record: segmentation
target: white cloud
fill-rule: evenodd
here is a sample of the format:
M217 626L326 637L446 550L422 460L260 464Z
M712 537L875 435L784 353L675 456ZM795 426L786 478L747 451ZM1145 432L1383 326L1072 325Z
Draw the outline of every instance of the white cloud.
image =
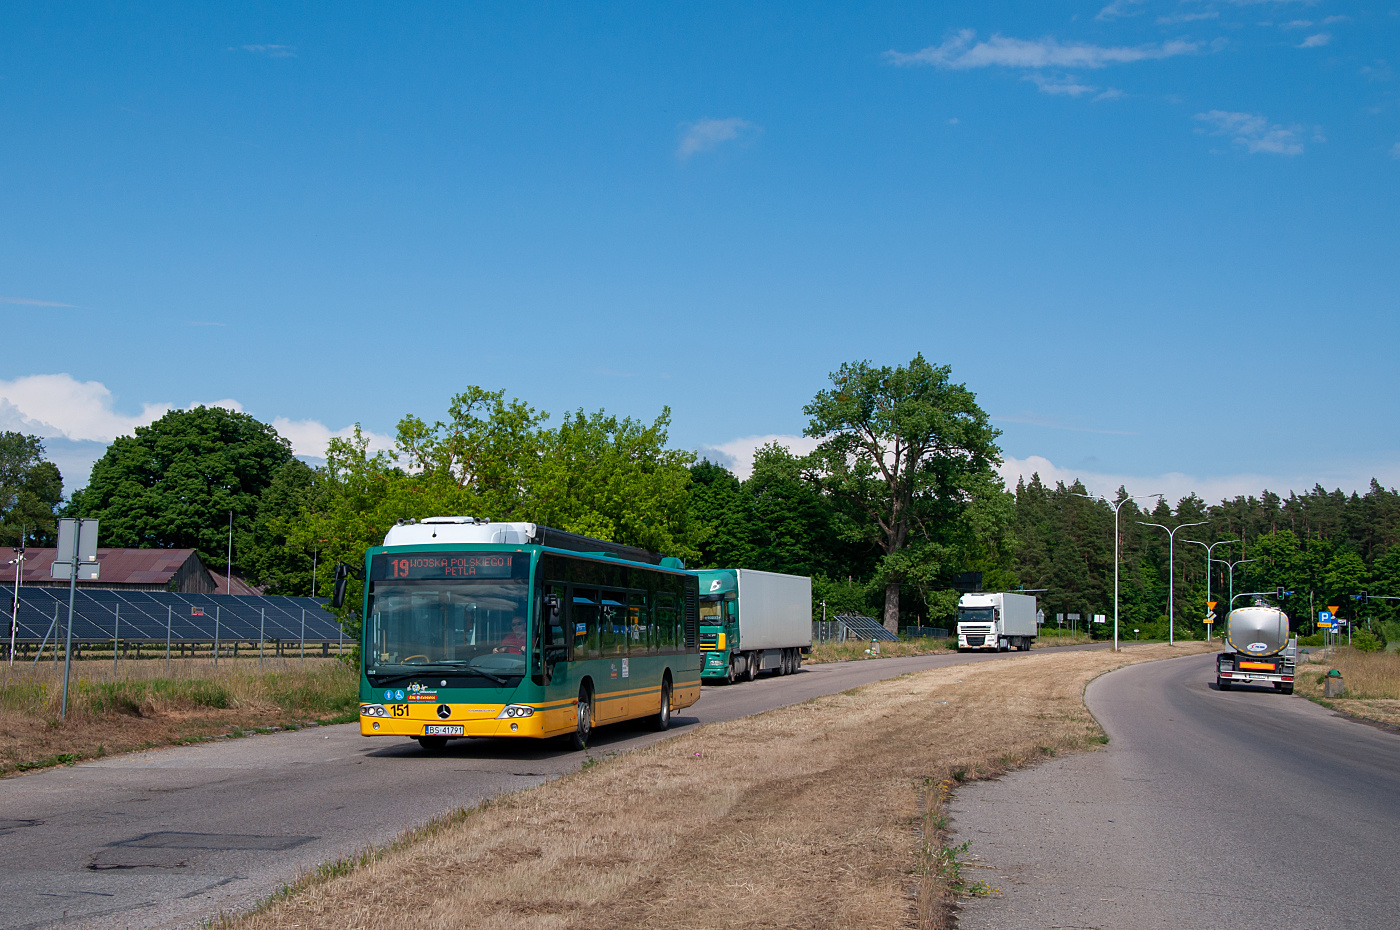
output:
M1092 99L1095 101L1108 101L1121 99L1127 96L1122 90L1113 87L1109 87Z
M24 376L10 381L0 381L0 427L51 437L108 443L118 436L130 434L136 427L150 423L172 408L169 403L144 403L140 414L130 415L116 411L112 392L98 381L80 382L66 374Z
M821 440L798 435L778 434L769 434L739 438L711 446L703 446L696 451L701 457L726 467L742 480L751 476L754 452L759 448L774 442L788 449L795 455L807 455L816 448Z
M1079 83L1074 77L1066 77L1058 79L1048 78L1037 72L1026 75L1025 79L1035 84L1041 92L1054 95L1065 95L1075 97L1098 90L1095 86Z
M294 454L308 457L325 458L329 442L332 437L347 438L354 434L354 425L333 431L319 421L308 419L294 421L284 417L273 418L271 424L277 432L291 442ZM369 440L370 453L381 451L392 451L394 444L393 437L361 429L362 435Z
M1280 24L1280 28L1289 29L1293 29L1308 28L1314 25L1314 21L1299 19Z
M1339 488L1346 492L1355 491L1365 493L1373 477L1386 487L1394 487L1400 478L1400 463L1390 462L1354 463L1347 469L1308 476L1253 473L1207 476L1173 472L1151 475L1113 474L1061 467L1041 456L1032 455L1022 459L1007 456L999 470L1008 489L1014 490L1019 477L1029 481L1032 475L1038 473L1043 483L1052 486L1057 482L1071 483L1078 479L1091 494L1113 498L1121 486L1131 495L1162 494L1172 507L1183 497L1194 492L1209 504L1243 495L1258 497L1265 489L1284 496L1291 492L1305 493L1319 483L1328 489Z
M1330 33L1318 33L1307 37L1296 47L1301 49L1321 47L1330 44L1332 37Z
M1244 147L1251 153L1265 153L1291 156L1301 154L1305 148L1299 139L1300 127L1286 128L1276 124L1270 124L1264 115L1213 110L1195 115L1196 120L1215 126L1215 135L1225 135L1230 137L1233 143Z
M260 55L273 58L288 58L297 57L295 47L277 44L253 44L240 46L241 50Z
M993 66L1016 68L1102 68L1110 65L1162 59L1199 52L1201 43L1179 40L1136 46L1100 46L1076 42L1062 43L1055 39L1024 40L995 35L985 41L973 44L975 30L965 29L937 46L930 46L914 53L886 52L885 57L895 65L906 66L929 65L943 69L960 70Z
M22 298L8 297L0 297L0 303L40 307L61 308L76 308L76 305L65 303Z
M1096 16L1097 20L1110 20L1125 16L1137 15L1143 11L1135 8L1141 6L1146 0L1115 0L1102 8Z
M1351 22L1351 17L1344 15L1333 15L1325 18L1321 21L1323 25L1330 25L1340 23L1346 23Z
M685 130L675 154L682 162L697 154L712 151L723 143L738 140L742 137L750 137L762 130L754 124L741 118L733 117L722 119L703 119L687 124L683 124Z
M1182 12L1160 16L1155 20L1158 25L1171 25L1219 18L1219 13L1215 11L1203 11L1194 13Z
M1400 159L1400 142L1397 142L1389 151L1391 158Z

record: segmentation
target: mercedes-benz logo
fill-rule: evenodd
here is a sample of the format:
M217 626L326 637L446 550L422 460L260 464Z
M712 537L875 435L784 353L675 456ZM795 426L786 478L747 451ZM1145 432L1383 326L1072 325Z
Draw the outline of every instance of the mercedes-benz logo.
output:
M440 704L437 709L437 715L442 719L448 719L451 714L451 710L449 706L445 704Z

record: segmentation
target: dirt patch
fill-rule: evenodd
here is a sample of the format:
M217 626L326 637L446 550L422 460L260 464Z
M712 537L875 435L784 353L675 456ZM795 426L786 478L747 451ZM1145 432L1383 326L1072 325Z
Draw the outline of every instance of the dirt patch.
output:
M1390 727L1400 727L1400 655L1392 653L1367 653L1346 646L1334 648L1330 658L1319 652L1312 652L1298 668L1295 690L1308 698L1346 715L1383 724ZM1342 673L1347 693L1342 698L1324 699L1323 681L1326 671L1334 668Z
M1201 652L1203 643L1106 651L1033 654L909 675L746 719L709 725L651 748L589 765L575 775L449 816L383 851L324 867L257 912L224 924L238 930L270 928L458 928L468 914L474 928L691 928L709 930L744 927L846 928L947 926L959 880L957 852L947 849L942 801L957 781L992 776L1042 757L1097 746L1101 733L1082 702L1084 684L1103 671L1134 662Z
M218 668L203 659L172 662L169 673L161 660L122 662L114 672L110 661L75 661L70 678L68 718L59 718L63 672L45 663L0 667L0 776L112 754L314 721L329 722L356 719L357 674L335 659L277 660L261 666L254 660L222 660Z

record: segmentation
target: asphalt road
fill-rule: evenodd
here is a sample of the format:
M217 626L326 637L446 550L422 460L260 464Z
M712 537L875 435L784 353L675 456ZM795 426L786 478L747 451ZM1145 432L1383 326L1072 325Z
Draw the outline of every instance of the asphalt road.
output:
M425 754L411 739L364 739L353 724L132 754L6 779L0 785L0 926L12 930L62 925L75 928L180 927L260 899L305 869L388 841L437 815L577 770L585 757L547 744L501 740L454 741L442 755ZM628 725L598 728L589 751L594 755L631 750L704 723L737 718L912 671L1016 655L952 654L808 666L796 675L703 690L699 703L677 714L668 735Z
M970 901L958 919L961 930L1032 928L1291 928L1390 928L1400 926L1394 856L1400 833L1400 736L1344 718L1304 699L1253 686L1216 691L1212 655L1137 664L1092 682L1086 701L1111 738L1106 750L1066 757L999 780L959 788L951 808L959 840L970 840L975 865L964 873L1002 889L1003 896Z

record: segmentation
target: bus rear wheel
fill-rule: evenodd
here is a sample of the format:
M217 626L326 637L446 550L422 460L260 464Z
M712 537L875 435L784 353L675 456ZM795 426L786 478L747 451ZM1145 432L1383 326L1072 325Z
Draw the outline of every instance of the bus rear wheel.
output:
M577 705L576 719L576 728L569 738L569 744L574 750L579 751L585 750L591 735L593 715L592 710L592 693L586 685L580 689Z
M671 720L672 684L669 674L662 681L660 704L658 713L652 719L652 729L663 732L669 728Z

